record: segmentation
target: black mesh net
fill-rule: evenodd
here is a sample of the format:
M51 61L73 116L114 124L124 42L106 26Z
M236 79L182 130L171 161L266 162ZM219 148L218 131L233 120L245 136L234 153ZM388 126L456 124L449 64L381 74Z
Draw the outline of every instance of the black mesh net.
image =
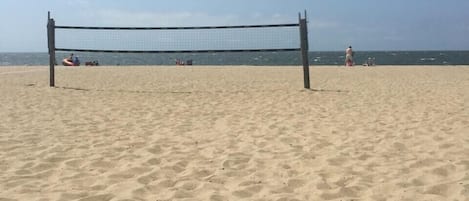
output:
M278 50L299 49L300 45L299 30L298 25L292 24L287 25L272 25L253 27L207 27L203 28L199 27L173 28L142 28L138 29L124 28L109 28L105 29L96 27L92 28L88 27L57 27L55 33L55 39L56 49L77 50L91 50L128 51L132 52L147 51L166 51L170 52L175 51L208 51L253 50Z

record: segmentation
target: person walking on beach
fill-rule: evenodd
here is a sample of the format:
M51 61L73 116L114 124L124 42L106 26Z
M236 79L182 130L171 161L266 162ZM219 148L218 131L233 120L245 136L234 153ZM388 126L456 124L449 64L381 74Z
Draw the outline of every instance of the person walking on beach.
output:
M346 54L345 65L347 66L351 66L349 67L353 66L353 57L354 53L352 49L352 46L349 46L346 50Z

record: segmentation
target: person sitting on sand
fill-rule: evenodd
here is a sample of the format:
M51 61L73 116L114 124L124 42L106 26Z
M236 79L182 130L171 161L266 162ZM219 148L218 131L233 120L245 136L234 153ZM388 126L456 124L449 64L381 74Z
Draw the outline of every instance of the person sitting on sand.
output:
M80 64L80 62L77 56L76 55L73 59L73 65L75 66L79 66Z
M375 58L373 58L369 57L367 61L365 61L367 62L362 65L364 66L374 66L375 64Z
M74 56L73 58L73 53L68 57L63 59L62 64L65 66L74 66L74 61L73 63L74 59L73 61Z
M183 65L185 65L184 61L183 61L179 59L176 60L176 65L180 66L179 65L185 66Z
M99 66L99 65L98 61L88 61L84 63L86 64L84 65L89 66Z

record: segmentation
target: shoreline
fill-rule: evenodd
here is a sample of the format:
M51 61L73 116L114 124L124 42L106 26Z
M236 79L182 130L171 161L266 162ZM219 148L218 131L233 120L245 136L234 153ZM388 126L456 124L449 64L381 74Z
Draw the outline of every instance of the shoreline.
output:
M230 64L269 65L283 64L286 65L296 65L301 63L297 52L275 53L263 53L217 54L126 54L88 53L85 52L81 53L77 53L83 64L87 61L99 61L100 64L111 65L153 64L162 65L173 65L177 59L184 61L192 60L194 65L203 64L221 65ZM438 50L434 51L415 50L417 51L357 51L354 61L360 65L364 63L370 58L374 58L376 64L397 65L469 65L469 50L443 51ZM49 59L47 53L14 53L10 54L0 53L0 65L22 64L20 65L36 64L47 65ZM342 65L345 59L343 51L313 51L309 53L310 64L317 65ZM65 52L57 52L57 62L61 61L62 58L67 57L69 53Z

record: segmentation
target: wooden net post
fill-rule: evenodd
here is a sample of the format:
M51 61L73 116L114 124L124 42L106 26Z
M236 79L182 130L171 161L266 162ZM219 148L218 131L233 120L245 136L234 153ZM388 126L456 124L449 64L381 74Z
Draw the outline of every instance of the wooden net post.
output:
M50 12L48 12L47 34L48 42L49 63L50 77L50 87L55 87L55 23L54 19L51 19L50 16Z
M309 65L308 53L309 51L307 25L307 21L306 10L304 18L301 17L301 13L299 13L300 36L301 46L301 52L303 69L304 77L304 88L309 89L310 89Z

